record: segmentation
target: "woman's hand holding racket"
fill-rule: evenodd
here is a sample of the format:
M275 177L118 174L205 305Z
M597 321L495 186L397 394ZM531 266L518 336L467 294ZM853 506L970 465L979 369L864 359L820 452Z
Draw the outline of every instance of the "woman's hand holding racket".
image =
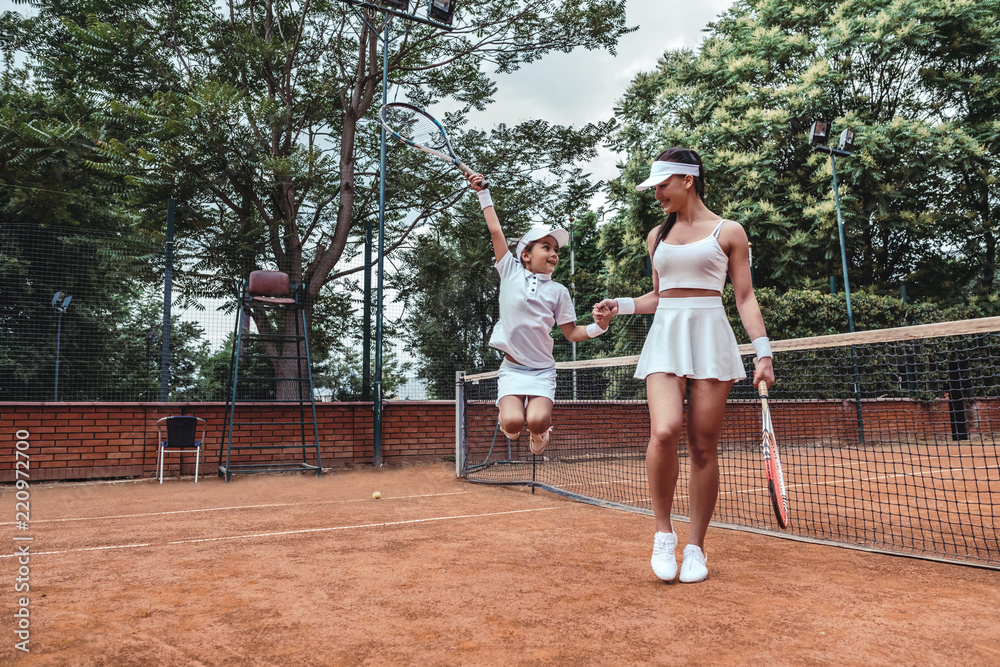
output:
M755 368L753 378L753 385L760 390L760 385L764 383L764 393L766 396L767 386L773 386L775 379L772 361L772 357L763 357L765 358L755 359Z

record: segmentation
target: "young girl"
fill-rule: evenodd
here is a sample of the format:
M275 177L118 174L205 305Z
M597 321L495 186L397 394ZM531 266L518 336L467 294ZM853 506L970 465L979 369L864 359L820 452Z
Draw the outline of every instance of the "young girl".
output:
M732 284L740 317L760 361L753 382L774 383L771 353L762 316L751 284L748 238L742 226L715 214L704 205L704 175L701 159L693 149L673 148L662 153L652 165L649 178L637 186L638 191L655 187L655 196L668 218L648 234L647 242L652 265L652 291L638 298L605 299L595 309L609 308L613 314L656 313L638 362L635 377L646 380L651 432L645 460L656 525L651 565L657 577L671 582L677 575L676 548L678 540L671 523L672 502L678 475L678 443L682 430L685 393L688 397L687 443L691 462L690 491L690 532L680 571L680 582L691 583L704 580L708 573L703 541L717 501L719 478L717 450L727 398L733 382L746 376L734 335L720 297L728 274Z
M495 267L501 276L499 320L492 333L489 345L505 353L498 375L499 426L508 439L517 439L526 421L531 434L530 449L533 454L541 455L548 443L556 384L556 372L551 331L554 324L559 326L568 341L577 342L605 333L611 311L596 309L595 322L585 327L575 325L576 314L568 289L550 278L558 262L558 249L569 240L568 232L559 229L533 228L518 241L516 256L510 252L488 190L483 188L483 175L468 176L471 187L477 192L491 236L496 260Z

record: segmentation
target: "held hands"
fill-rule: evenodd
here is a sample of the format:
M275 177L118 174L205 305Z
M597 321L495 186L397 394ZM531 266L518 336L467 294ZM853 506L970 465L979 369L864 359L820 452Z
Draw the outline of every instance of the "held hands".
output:
M610 318L618 314L618 306L617 299L612 299L608 298L598 303L593 306L595 322L599 312L607 313L608 322Z
M607 330L611 320L614 315L617 308L613 309L605 303L614 301L609 299L593 305L592 315L595 323L602 329Z

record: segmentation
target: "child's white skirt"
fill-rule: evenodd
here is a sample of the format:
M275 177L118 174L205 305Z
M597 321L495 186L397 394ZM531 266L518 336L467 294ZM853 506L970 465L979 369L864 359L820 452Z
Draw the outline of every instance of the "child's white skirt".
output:
M721 296L711 297L661 298L638 361L634 377L640 380L651 374L660 372L697 379L742 380L746 375L734 333L726 315Z
M498 372L498 387L497 404L499 404L499 399L507 395L530 396L545 396L554 402L556 386L556 366L545 368L532 368L515 363L505 358L502 362Z

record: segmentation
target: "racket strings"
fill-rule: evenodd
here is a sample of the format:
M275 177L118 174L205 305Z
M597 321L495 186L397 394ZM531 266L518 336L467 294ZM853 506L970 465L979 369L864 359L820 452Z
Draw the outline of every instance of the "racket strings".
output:
M414 143L437 150L441 150L448 147L448 140L443 130L429 118L413 110L395 107L387 107L385 111L385 123L401 136L405 137Z

